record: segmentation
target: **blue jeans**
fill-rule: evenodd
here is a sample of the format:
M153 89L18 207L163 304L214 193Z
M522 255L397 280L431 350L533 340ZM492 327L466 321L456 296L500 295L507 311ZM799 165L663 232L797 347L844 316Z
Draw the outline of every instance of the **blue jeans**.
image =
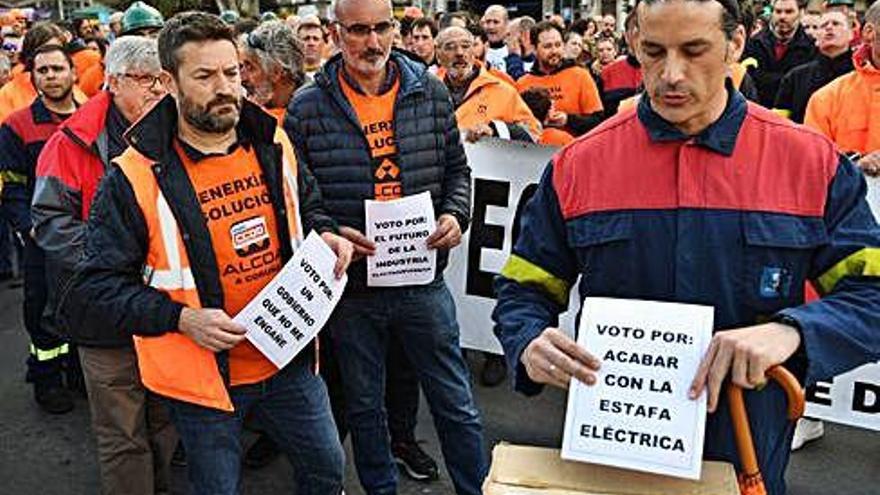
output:
M384 400L386 355L391 335L395 335L415 369L430 408L438 434L446 466L458 494L476 495L481 493L481 484L487 472L487 460L484 448L481 419L473 399L466 366L459 347L459 328L456 320L454 302L444 282L440 280L425 286L401 288L371 289L367 292L346 294L336 309L330 328L345 390L348 425L351 432L356 466L361 483L368 494L396 494L397 472L392 459Z
M231 495L239 493L242 450L240 439L244 418L252 411L257 414L265 431L286 455L293 466L298 495L337 495L342 490L344 455L332 416L326 389L321 378L311 372L310 366L311 360L301 356L272 377L260 383L233 387L230 392L235 411L231 413L174 400L168 400L171 417L186 450L189 479L196 495Z

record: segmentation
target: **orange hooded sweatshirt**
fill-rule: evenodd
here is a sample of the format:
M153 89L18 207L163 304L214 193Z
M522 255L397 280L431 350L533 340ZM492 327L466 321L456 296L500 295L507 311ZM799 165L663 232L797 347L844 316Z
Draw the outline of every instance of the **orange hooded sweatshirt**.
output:
M853 55L855 71L839 77L813 94L808 103L804 124L819 131L834 141L843 152L857 152L863 155L880 150L880 70L871 63L869 46L865 45Z

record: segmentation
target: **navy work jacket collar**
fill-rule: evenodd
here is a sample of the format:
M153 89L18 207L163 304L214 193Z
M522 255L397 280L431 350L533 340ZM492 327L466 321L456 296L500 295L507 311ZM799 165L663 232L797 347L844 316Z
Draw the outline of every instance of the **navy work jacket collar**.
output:
M72 113L67 115L54 113L46 106L42 98L37 97L31 106L31 111L33 122L36 124L56 124L62 122L72 115ZM79 107L78 103L74 101L75 108Z
M718 119L696 136L689 136L664 119L651 108L650 99L646 93L640 100L637 110L638 118L647 131L652 142L684 141L693 139L696 144L725 156L732 156L739 132L747 112L748 104L744 96L738 91L734 89L728 80L727 86L728 100L724 111Z

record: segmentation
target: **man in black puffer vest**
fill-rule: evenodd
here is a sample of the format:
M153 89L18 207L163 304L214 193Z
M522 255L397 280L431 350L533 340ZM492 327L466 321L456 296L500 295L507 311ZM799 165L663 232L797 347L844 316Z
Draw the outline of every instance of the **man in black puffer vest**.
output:
M354 242L359 255L372 255L375 245L365 237L365 200L393 199L429 191L437 217L437 229L428 240L429 248L437 249L437 278L428 285L387 288L367 287L365 262L351 265L347 290L328 327L341 370L347 413L347 420L352 436L356 467L362 484L368 494L396 493L396 479L383 402L386 360L390 340L397 339L417 372L432 411L450 476L459 494L478 494L487 468L480 416L474 403L465 362L461 355L454 303L442 276L450 249L458 245L470 217L470 173L458 131L451 100L443 83L427 72L425 66L391 50L394 29L390 0L339 0L335 6L334 41L342 53L329 60L315 78L315 83L300 90L291 101L285 124L301 163L311 169L321 186L327 211L340 224L340 233Z

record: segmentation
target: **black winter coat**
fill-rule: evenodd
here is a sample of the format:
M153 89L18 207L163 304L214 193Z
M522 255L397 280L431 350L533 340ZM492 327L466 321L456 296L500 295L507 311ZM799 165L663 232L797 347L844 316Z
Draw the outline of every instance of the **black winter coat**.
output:
M812 39L807 35L802 26L798 28L785 53L781 59L777 61L775 54L776 37L768 27L747 42L742 59L754 58L757 63L757 67L749 67L749 72L757 88L760 104L768 108L772 108L779 86L780 82L785 74L795 67L811 61L816 57L816 50Z
M803 124L808 102L813 93L833 80L854 70L852 58L852 51L848 51L832 59L824 55L819 55L817 59L813 61L794 68L782 79L774 104L775 109L786 110L790 112L789 118L795 122Z
M341 89L339 79L343 61L338 54L327 62L312 84L300 89L293 98L288 108L284 126L294 144L299 162L308 167L317 179L321 189L326 210L342 226L350 226L364 233L365 219L364 200L374 199L374 181L370 148L356 113ZM452 102L446 86L422 65L393 50L390 62L396 64L400 84L394 111L394 136L404 196L430 191L436 215L451 214L457 218L463 232L468 226L470 216L471 174L460 138ZM347 291L365 290L366 286L366 263L362 261L351 264ZM441 277L448 260L448 251L439 251L437 258L437 278Z

